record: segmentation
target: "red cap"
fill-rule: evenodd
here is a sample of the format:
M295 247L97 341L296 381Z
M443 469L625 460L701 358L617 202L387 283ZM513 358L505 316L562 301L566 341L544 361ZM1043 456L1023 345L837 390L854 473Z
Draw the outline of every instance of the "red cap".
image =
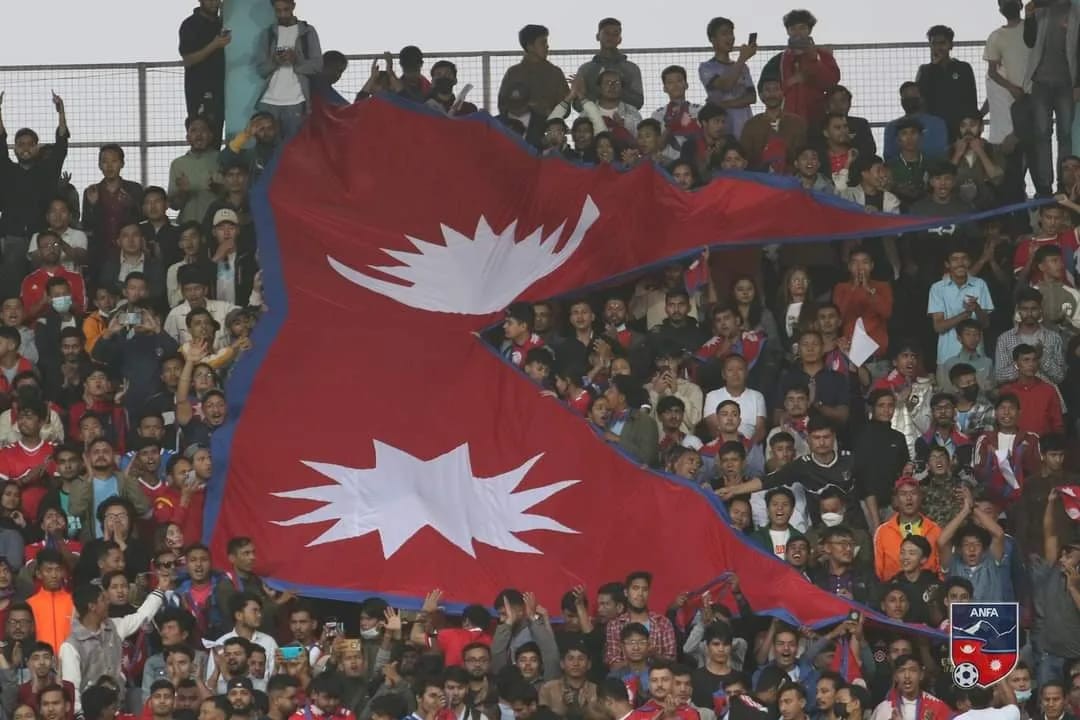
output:
M909 475L904 475L897 479L894 485L894 489L899 489L907 485L918 487L919 483L917 479Z

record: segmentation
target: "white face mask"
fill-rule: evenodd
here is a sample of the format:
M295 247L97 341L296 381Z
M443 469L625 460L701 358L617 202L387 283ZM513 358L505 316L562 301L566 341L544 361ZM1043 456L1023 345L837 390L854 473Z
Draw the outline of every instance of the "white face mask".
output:
M369 629L361 629L360 634L363 639L367 639L369 640L378 638L379 634L379 629L377 626Z
M1016 690L1015 693L1017 701L1021 703L1024 703L1030 700L1032 696L1032 692L1029 688L1028 690Z
M844 519L844 515L840 513L822 513L821 518L826 527L834 527L841 524Z

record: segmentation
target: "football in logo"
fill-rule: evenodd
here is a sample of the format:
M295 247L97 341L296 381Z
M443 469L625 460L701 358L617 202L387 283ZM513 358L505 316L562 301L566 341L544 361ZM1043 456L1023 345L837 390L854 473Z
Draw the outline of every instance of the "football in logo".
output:
M1019 650L1019 612L1017 603L953 603L950 608L951 621L950 634L950 658L955 668L953 675L954 682L959 688L968 689L976 686L986 688L1003 680L1017 665Z
M977 668L974 664L968 663L962 663L955 667L953 675L956 686L962 689L969 689L973 687L978 683L979 677L979 673Z

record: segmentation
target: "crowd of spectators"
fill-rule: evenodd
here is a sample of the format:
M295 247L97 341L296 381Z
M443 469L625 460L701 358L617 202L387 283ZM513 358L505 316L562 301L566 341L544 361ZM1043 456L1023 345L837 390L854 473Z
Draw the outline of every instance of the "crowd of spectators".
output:
M947 646L929 636L855 616L815 632L756 613L732 575L717 597L677 598L667 609L649 601L653 575L643 570L596 588L568 587L559 609L540 607L525 576L485 606L448 615L434 589L418 614L401 612L377 597L335 608L266 586L250 538L232 538L218 567L201 540L205 492L214 472L209 440L228 416L223 383L265 309L248 191L280 144L301 127L314 94L338 84L348 61L339 51L323 52L315 28L296 17L294 0L272 0L277 21L259 37L255 65L266 83L247 129L224 139L225 49L232 40L216 0L202 0L178 33L185 70L187 152L172 161L167 189L124 179L124 148L100 147L101 179L78 193L63 170L70 134L63 99L52 96L59 121L52 144L23 127L0 162L0 478L0 718L113 720L117 713L157 720L308 720L325 714L345 720L667 719L947 720L960 711L979 718L1065 720L1080 712L1080 541L1074 521L1076 410L1080 405L1080 293L1076 290L1080 173L1070 134L1077 92L1080 6L1065 0L999 3L1005 23L985 44L986 106L978 107L975 69L951 56L954 30L936 25L927 32L929 58L899 89L902 115L886 126L881 156L830 49L817 43L815 15L795 9L782 18L789 44L753 79L746 64L759 49L724 17L703 24L714 53L693 73L674 65L649 78L621 51L621 22L599 20L596 57L575 70L550 63L548 29L528 24L518 35L524 58L507 71L498 93L498 121L545 156L625 168L651 161L687 193L731 172L773 174L809 192L835 194L870 211L943 218L939 227L910 235L706 253L700 285L682 262L592 296L512 305L495 341L510 362L634 461L698 484L722 498L733 529L819 588L865 604L892 620L942 631L955 601L1020 602L1023 660L994 691L955 689ZM410 46L376 64L355 102L389 92L453 116L475 113L450 61L436 61L425 78L423 52ZM1024 201L1028 174L1044 205L971 223L967 216ZM642 109L650 84L662 84L668 105ZM703 85L706 105L686 101L691 81Z

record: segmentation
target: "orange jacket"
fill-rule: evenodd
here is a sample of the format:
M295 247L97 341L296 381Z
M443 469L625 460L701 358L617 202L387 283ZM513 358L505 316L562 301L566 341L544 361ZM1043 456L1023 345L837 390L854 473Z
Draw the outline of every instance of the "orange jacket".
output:
M102 334L108 326L108 322L100 313L96 311L86 315L83 322L82 329L85 340L85 349L88 354L92 352L94 347Z
M896 514L877 528L874 537L874 563L877 576L882 582L887 582L900 572L900 546L906 536L900 528L899 515ZM942 529L926 515L922 513L921 534L930 544L931 554L924 566L924 568L936 573L940 572L940 558L937 543Z
M32 610L35 624L37 640L50 644L57 656L61 645L66 639L70 633L74 607L72 594L65 590L52 592L41 589L27 600Z

